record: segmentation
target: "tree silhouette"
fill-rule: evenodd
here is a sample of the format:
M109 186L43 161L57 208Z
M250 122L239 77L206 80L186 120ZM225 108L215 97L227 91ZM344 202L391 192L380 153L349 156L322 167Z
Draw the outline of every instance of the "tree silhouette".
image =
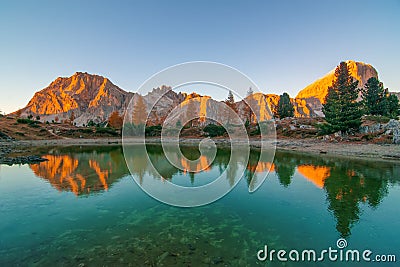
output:
M295 160L293 160L293 157L288 157L284 156L286 157L276 157L274 161L275 169L275 171L278 177L280 184L284 186L284 187L288 187L291 184L292 178L295 172L296 165L297 165Z
M397 119L400 113L400 109L399 100L397 96L392 94L388 96L388 114L390 118Z
M280 96L278 103L277 112L277 114L281 120L282 119L288 117L293 117L294 115L294 107L291 101L289 96L286 92L281 95Z
M341 62L335 71L335 78L332 85L328 89L328 93L325 99L325 104L323 104L323 113L325 114L325 118L328 123L330 130L333 132L339 131L346 132L357 130L361 124L361 120L362 112L360 104L357 100L359 90L357 89L358 81L353 81L353 77L350 75L348 66L346 62Z
M252 124L254 120L254 117L255 115L253 110L255 103L253 95L254 93L251 86L247 92L247 96L244 101L245 106L244 107L244 111L246 123L244 124L248 125Z
M324 185L327 195L327 199L329 203L328 209L334 214L337 222L336 228L343 238L351 235L351 227L359 220L361 211L359 205L362 202L367 202L371 207L375 207L380 203L382 198L387 194L387 179L378 179L375 177L371 177L365 180L364 175L358 175L351 165L342 164L336 166L331 169L330 177L325 180ZM365 169L361 171L365 172Z
M364 105L364 110L366 114L375 115L379 115L384 116L388 115L388 111L389 105L387 96L387 92L384 88L382 83L375 77L372 77L368 79L362 92L363 103Z
M229 124L234 120L235 116L232 112L237 113L237 109L236 105L232 91L229 91L228 96L228 97L224 102L226 106L224 106L224 115L225 115L223 119L226 120L227 124Z

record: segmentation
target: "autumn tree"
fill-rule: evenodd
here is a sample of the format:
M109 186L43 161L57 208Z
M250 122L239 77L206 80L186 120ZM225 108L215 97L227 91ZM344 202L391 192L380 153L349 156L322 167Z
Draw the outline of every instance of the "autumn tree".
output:
M145 125L147 118L147 111L145 102L143 98L140 94L136 94L137 98L133 108L132 120L133 124L137 126L140 125Z
M76 118L75 115L74 111L72 111L70 116L69 119L70 123L73 124L73 122L75 119Z
M59 117L57 116L56 115L54 121L57 123L59 121Z
M353 77L351 76L346 62L341 62L335 71L335 77L333 83L328 89L328 93L325 99L325 104L323 104L323 110L329 131L333 132L340 131L347 133L358 129L361 124L361 120L362 112L360 104L357 100L359 91L357 88L358 82L357 80L353 81Z
M286 92L281 95L280 96L278 103L277 112L277 114L281 120L282 119L288 117L293 117L294 115L294 107L290 99L289 95Z
M110 116L108 120L108 125L113 128L119 129L122 128L123 123L123 119L120 115L118 111L114 111Z

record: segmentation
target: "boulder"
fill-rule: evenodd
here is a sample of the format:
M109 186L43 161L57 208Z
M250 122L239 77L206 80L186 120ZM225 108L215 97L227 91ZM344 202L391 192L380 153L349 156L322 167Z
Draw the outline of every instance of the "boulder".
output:
M385 125L384 125L383 129L387 131L385 132L389 132L393 134L393 143L396 144L400 144L400 121L392 119Z
M360 132L361 133L366 134L371 133L375 133L380 131L382 126L380 123L373 123L375 124L367 125L361 125L359 130Z

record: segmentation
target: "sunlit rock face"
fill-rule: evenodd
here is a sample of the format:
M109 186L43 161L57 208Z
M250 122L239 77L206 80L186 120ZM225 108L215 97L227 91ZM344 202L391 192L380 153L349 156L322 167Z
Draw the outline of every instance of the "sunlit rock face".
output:
M328 87L331 86L334 79L335 69L331 71L323 77L317 80L300 91L296 97L296 99L304 99L310 107L314 109L318 115L323 116L321 111L324 100L328 92ZM359 81L358 86L359 88L364 87L369 78L374 77L378 78L378 74L375 68L369 64L361 62L356 62L352 60L347 60L346 62L348 66L350 71L350 75L355 79Z
M237 103L239 113L242 119L245 119L245 102L250 105L254 112L256 116L258 121L265 121L271 119L273 116L273 111L277 109L280 97L279 95L274 94L270 94L254 93L254 94L245 98L245 101L241 101ZM291 102L294 107L294 117L311 117L316 116L312 108L308 105L306 101L302 99L293 99L292 97Z
M59 77L47 87L35 94L28 104L22 111L22 115L32 114L41 116L42 121L46 120L51 121L57 116L59 121L69 119L73 111L75 119L74 122L79 125L84 124L91 120L98 122L106 120L112 112L116 110L123 113L133 94L125 91L116 86L108 79L101 76L78 72L70 77Z
M21 115L25 117L29 115L40 116L41 122L50 121L66 122L73 118L73 123L79 126L85 125L90 121L97 123L106 122L113 111L118 111L123 117L126 113L129 102L133 97L135 104L139 95L125 91L112 83L109 79L98 75L78 72L70 77L59 77L48 86L35 94L26 107L22 109ZM148 117L148 125L162 124L175 108L179 107L181 112L179 120L183 121L188 112L188 105L193 113L199 118L199 123L206 123L208 117L223 122L229 120L226 115L227 113L220 101L215 100L210 97L194 93L189 94L174 91L170 86L163 85L142 96ZM265 121L271 119L279 101L279 96L274 94L255 93L244 100L252 107L258 121ZM295 117L311 117L315 115L311 106L304 99L291 99L295 109ZM246 117L244 101L236 98L239 117L245 121Z

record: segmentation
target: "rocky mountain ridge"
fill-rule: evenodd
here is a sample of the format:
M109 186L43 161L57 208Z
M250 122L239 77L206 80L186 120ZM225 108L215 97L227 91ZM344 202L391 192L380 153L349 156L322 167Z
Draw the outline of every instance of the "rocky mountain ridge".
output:
M78 126L84 125L91 121L98 123L107 121L112 112L117 111L122 115L126 112L128 105L132 98L136 99L139 95L126 91L113 84L109 79L98 75L77 72L70 77L59 77L43 89L37 92L29 102L26 107L16 112L20 116L26 116L40 117L40 121L65 121L71 120ZM203 96L196 93L191 94L176 92L169 86L163 85L142 96L149 114L149 120L155 124L165 119L174 108L188 99L195 98L194 108L198 115L215 117L215 113L221 112L215 108L217 101L208 96ZM313 117L322 116L322 104L334 77L334 68L332 71L300 91L296 97L291 99L295 112L295 117ZM256 93L246 102L250 103L259 121L272 119L271 111L276 110L279 100L279 95L271 94ZM352 76L359 81L359 87L363 86L370 77L378 77L377 71L369 64L348 60L347 62ZM236 103L240 117L245 118L245 103L242 99Z
M59 77L48 86L35 94L26 107L15 113L26 117L30 115L34 117L39 116L42 122L50 121L66 121L71 120L78 126L87 124L90 120L96 123L107 121L112 112L117 111L121 114L124 114L131 99L135 101L138 95L124 90L115 85L108 79L101 76L78 72L70 77ZM163 85L154 89L143 97L147 110L150 114L149 120L154 122L154 124L166 118L171 110L183 102L188 99L195 99L194 104L195 111L200 116L206 117L208 116L215 117L219 110L215 108L217 101L208 96L205 96L194 93L190 94L173 91L171 87ZM252 107L259 121L267 120L272 118L271 110L276 109L279 99L279 95L256 93L251 96L250 102L255 104ZM300 99L292 99L295 109L295 117L308 117L316 115L305 101ZM239 115L244 118L245 101L237 101Z

